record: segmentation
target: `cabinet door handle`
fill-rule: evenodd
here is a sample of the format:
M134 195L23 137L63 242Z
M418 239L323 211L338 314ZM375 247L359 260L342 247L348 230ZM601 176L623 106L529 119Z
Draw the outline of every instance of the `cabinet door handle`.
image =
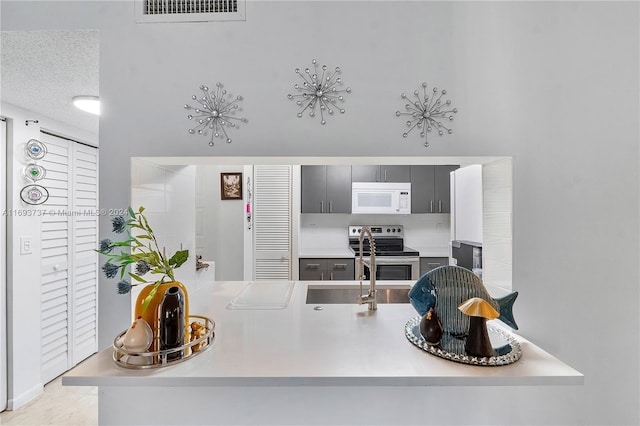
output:
M442 202L443 201L439 200L439 212L442 213Z
M430 211L432 214L433 210L433 200L431 200L430 203Z
M385 168L384 173L384 182L387 182L387 171Z
M324 280L324 272L321 272L321 280Z
M441 263L432 263L430 262L426 264L429 266L441 266Z
M337 264L338 263L334 264L333 269L346 270L347 263Z
M321 213L325 212L324 211L324 203L325 202L321 201Z
M332 213L332 201L329 201L329 213Z
M330 272L330 280L334 280L333 273L334 272Z
M305 269L319 269L319 264L307 264L306 266L305 264Z

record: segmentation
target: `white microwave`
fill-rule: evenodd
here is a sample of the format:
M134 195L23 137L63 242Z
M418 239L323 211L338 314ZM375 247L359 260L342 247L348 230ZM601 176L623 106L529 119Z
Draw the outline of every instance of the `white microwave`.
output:
M378 182L352 182L352 214L411 214L411 183Z

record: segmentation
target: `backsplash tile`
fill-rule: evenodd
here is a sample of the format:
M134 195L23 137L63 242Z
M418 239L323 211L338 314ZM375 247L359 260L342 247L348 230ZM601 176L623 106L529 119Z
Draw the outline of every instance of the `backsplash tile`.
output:
M403 225L405 234L405 245L412 248L418 249L422 247L448 247L450 239L450 214L423 214L401 215L360 215L338 214L300 214L299 246L301 251L311 251L315 248L320 249L343 248L348 245L347 227L351 225Z
M195 277L195 166L170 166L158 165L135 158L132 160L131 177L131 206L135 211L141 206L145 207L145 214L155 234L161 249L165 249L168 256L181 249L188 249L190 254L189 259L176 272L176 278L189 288L194 285ZM132 293L133 301L137 293Z
M487 283L509 290L512 288L512 224L513 200L512 163L511 159L503 159L483 165L483 280Z

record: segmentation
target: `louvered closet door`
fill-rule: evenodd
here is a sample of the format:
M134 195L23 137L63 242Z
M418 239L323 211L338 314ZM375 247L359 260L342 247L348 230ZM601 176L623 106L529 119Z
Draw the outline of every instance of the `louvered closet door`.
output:
M291 193L292 171L291 166L254 166L254 256L255 262L254 271L256 280L289 280L291 276Z
M7 238L6 231L6 214L0 220L0 412L6 409L7 405L7 355L6 322L7 318L6 291L6 242ZM7 143L6 126L6 122L0 118L0 209L4 212L6 208L6 165L7 161L6 152Z
M96 352L97 348L97 289L98 271L97 254L95 250L98 245L98 218L95 213L98 208L98 149L73 143L73 178L72 182L73 202L73 210L76 214L71 218L73 243L70 248L72 259L73 270L72 279L73 295L71 303L73 316L72 331L72 366Z
M50 196L46 203L40 207L48 213L42 217L41 234L41 333L42 379L45 384L68 369L69 355L69 321L70 307L68 302L69 288L69 245L71 234L67 213L70 209L70 162L69 141L42 135L42 140L48 148L48 153L39 163L47 170L45 178L39 183L48 189Z
M42 217L41 239L42 243L42 284L41 288L42 316L42 368L43 384L48 382L97 351L97 290L98 268L96 249L98 245L98 218L96 214L98 206L98 149L46 134L42 134L41 139L47 146L49 153L39 162L47 169L47 175L40 183L49 190L50 196L42 208L49 213Z

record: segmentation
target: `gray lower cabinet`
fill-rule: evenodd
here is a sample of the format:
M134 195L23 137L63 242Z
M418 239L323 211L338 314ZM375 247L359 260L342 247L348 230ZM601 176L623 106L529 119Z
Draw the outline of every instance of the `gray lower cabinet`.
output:
M435 268L449 264L449 257L420 257L420 274L421 276Z
M412 165L411 167L412 199L412 213L450 213L451 208L450 203L450 172L460 168L456 165Z
M355 279L355 262L353 258L299 258L299 280L346 280L351 281Z
M352 165L352 182L411 182L411 170L410 166L404 165Z
M351 213L351 166L339 166L311 165L301 167L301 213Z

